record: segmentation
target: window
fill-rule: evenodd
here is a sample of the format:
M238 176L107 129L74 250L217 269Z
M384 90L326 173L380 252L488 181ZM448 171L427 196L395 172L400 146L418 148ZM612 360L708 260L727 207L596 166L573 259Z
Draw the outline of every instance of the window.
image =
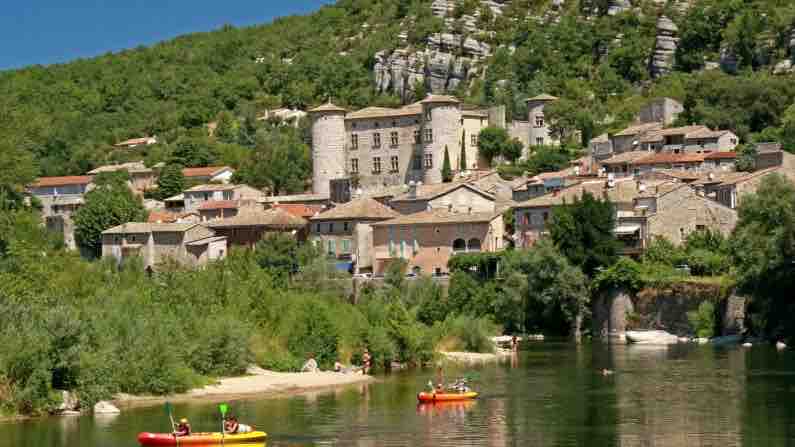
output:
M549 214L548 212L544 212L543 215L543 221L546 222L547 222L549 218Z
M478 144L478 135L471 135L471 146L477 146Z
M391 147L397 147L399 144L399 137L398 132L394 131L390 133L390 141Z
M390 161L390 172L398 172L399 170L399 160L398 156L391 156Z
M352 128L355 128L353 129L357 128L357 123L355 122L352 123Z
M336 255L336 244L335 240L328 240L327 243L327 254L332 256Z
M359 166L358 159L354 158L350 160L351 168L351 173L354 174L358 174L359 172Z
M332 222L331 221L328 225L328 229L329 233L333 233L334 231L334 223Z
M203 192L203 200L207 201L208 199L209 201L211 196L209 192L205 192L204 194Z
M373 136L373 142L372 147L375 148L380 148L381 146L381 134L379 133L374 133Z
M380 157L373 157L372 164L372 173L375 174L380 174L381 172L381 162Z
M400 256L401 258L405 258L406 245L406 241L404 240L403 239L400 243Z
M233 198L233 192L231 191L225 191L222 193L223 199L224 200L232 200Z
M535 121L534 123L536 128L544 127L545 123L544 122L544 116L542 115L536 115L535 117Z
M358 150L359 144L358 134L352 134L351 137L351 149L354 150Z
M466 241L463 239L456 239L453 243L453 251L456 253L461 252L465 252L466 250Z
M433 130L431 129L425 129L424 138L425 143L432 143L433 141Z
M524 223L525 225L529 225L531 222L531 215L529 212L525 212L523 218Z
M699 232L707 230L705 225L696 225L696 231L700 231Z
M422 158L420 154L415 154L413 158L413 169L416 170L421 170L422 168Z
M350 254L351 252L351 240L347 239L343 239L342 242L342 246L341 250L343 254Z
M477 252L481 251L481 243L479 239L473 238L468 241L467 245L468 251Z
M425 120L428 122L432 121L432 114L431 109L427 109L425 113Z
M421 134L419 130L414 130L414 138L415 144L420 144L422 143L421 138Z
M343 225L343 231L347 232L348 230L349 232L349 224L348 222L344 222Z
M319 233L321 232L321 225L322 224L318 223L316 225L316 232Z
M380 126L379 122L375 122L374 124L374 128L379 128Z
M425 154L424 155L424 167L427 169L432 169L433 167L433 154L427 153Z
M544 138L542 137L537 137L536 140L536 145L540 146L543 145L544 145Z

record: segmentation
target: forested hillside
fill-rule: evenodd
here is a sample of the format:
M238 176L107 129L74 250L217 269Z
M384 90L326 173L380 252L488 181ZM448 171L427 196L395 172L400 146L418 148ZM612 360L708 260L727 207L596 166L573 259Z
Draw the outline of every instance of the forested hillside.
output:
M412 100L429 91L447 90L474 104L506 104L510 115L522 117L525 97L545 92L564 98L550 112L561 128L581 130L585 137L619 127L629 121L645 97L668 95L687 105L682 120L735 130L744 141L782 139L788 149L795 149L795 84L791 68L795 39L795 6L788 0L697 0L687 1L539 0L342 0L309 16L283 18L266 25L242 29L227 27L213 32L188 35L147 48L139 48L66 64L0 72L0 148L6 162L18 163L31 153L41 175L79 174L108 161L145 158L148 164L168 160L193 164L226 163L237 167L250 163L259 149L259 159L273 159L269 146L296 152L301 171L279 189L301 190L308 166L308 148L294 132L255 122L254 117L268 109L283 106L304 108L328 99L353 108L373 104L389 105ZM157 135L161 144L134 153L112 149L117 141L145 135ZM207 122L220 123L215 137L208 137ZM253 182L270 186L274 178Z

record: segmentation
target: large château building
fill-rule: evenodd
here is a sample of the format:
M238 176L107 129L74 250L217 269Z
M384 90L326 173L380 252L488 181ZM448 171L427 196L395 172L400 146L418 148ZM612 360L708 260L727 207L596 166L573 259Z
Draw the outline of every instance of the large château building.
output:
M489 125L506 128L512 136L527 145L557 144L544 119L544 106L557 98L547 95L542 95L528 99L528 121L515 121L506 125L504 109L499 107L487 109L470 109L463 107L460 101L450 96L430 95L423 100L400 108L369 107L352 113L331 103L309 110L312 126L313 193L329 196L331 181L349 179L354 187L367 191L417 182L437 184L442 182L442 170L446 149L449 156L453 171L488 169L487 163L478 155L478 137L481 130ZM462 166L462 153L465 153L466 166Z

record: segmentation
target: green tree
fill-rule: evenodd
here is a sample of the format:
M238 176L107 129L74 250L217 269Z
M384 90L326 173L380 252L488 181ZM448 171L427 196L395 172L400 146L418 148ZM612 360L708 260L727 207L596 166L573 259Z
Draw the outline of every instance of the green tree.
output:
M274 129L258 132L256 146L250 158L235 174L235 181L260 188L264 187L275 194L295 193L304 191L311 174L310 149L302 140L296 129L289 127L282 126Z
M194 136L182 136L174 143L174 147L168 164L177 164L188 167L201 167L208 166L214 162L216 158L212 145L206 135L198 135Z
M468 171L469 166L467 162L466 151L466 131L464 130L462 134L461 146L461 150L459 158L459 172Z
M94 181L95 185L94 189L85 194L85 204L74 214L75 236L78 244L99 256L101 250L101 233L110 228L129 222L144 222L148 214L142 204L140 197L134 196L124 177L119 175L108 176L98 175Z
M447 146L445 146L443 165L441 171L443 182L448 183L453 180L453 175L452 171L450 158L449 151Z
M186 183L182 166L177 164L169 164L162 169L158 179L158 184L157 195L160 200L163 200L183 192L186 187Z
M592 277L598 269L612 265L617 257L619 244L613 233L615 226L615 206L607 200L599 200L586 191L581 198L576 198L572 204L566 204L555 207L549 227L550 236L558 248L569 260L572 264L579 267L588 275Z
M24 200L24 188L35 180L38 170L37 165L32 154L22 149L15 145L7 144L0 140L0 165L4 167L0 171L0 211L6 211L22 207Z
M478 144L479 154L491 163L494 158L498 156L503 156L510 152L509 147L511 143L510 137L505 129L493 126L489 126L481 130L478 139Z
M257 243L255 247L254 255L260 267L271 271L280 275L284 275L294 273L297 269L298 265L296 256L299 250L295 238L288 234L282 233L270 233Z
M792 290L795 290L795 186L783 176L772 174L764 179L757 192L743 197L739 209L739 220L730 240L731 254L741 288L753 297L752 307L756 312L758 330L764 331L767 335L792 337L795 333L795 324L790 317L795 309L795 303L792 299Z

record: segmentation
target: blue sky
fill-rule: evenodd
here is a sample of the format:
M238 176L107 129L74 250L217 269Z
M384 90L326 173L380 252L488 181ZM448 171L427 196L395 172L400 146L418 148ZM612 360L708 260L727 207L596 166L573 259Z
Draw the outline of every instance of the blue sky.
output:
M327 0L6 0L0 14L0 69L17 68L33 64L49 64L69 61L81 57L89 57L142 45L148 45L187 33L217 29L225 24L243 26L264 23L278 16L308 13L334 1Z

